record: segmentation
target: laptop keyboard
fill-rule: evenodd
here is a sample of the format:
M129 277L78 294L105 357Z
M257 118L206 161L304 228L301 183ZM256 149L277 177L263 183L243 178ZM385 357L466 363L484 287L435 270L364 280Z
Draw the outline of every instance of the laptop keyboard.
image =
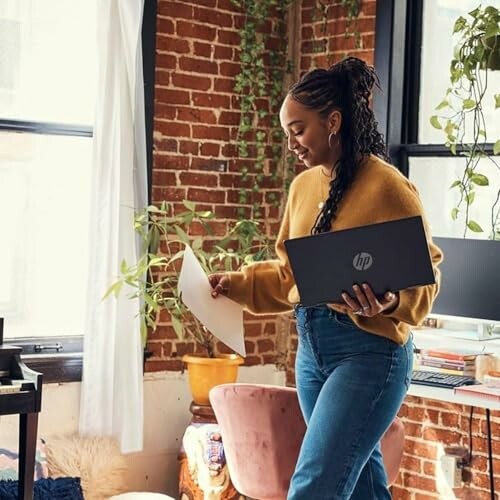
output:
M445 388L453 388L465 385L478 384L477 380L474 377L462 375L453 375L433 372L422 370L413 370L411 383Z

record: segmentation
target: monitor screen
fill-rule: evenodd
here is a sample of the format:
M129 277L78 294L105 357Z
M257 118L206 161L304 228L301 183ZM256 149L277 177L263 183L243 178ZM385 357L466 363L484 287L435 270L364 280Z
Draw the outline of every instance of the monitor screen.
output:
M432 315L441 316L449 316L483 322L500 322L500 241L482 240L441 237L433 237L435 244L440 247L444 255L443 261L439 267L441 271L441 287L432 309Z

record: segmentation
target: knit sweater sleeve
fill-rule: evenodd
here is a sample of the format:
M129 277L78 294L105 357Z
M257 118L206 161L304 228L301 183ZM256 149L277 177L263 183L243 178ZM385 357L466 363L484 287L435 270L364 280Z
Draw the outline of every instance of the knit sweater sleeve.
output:
M293 305L289 302L288 297L290 290L294 285L293 277L288 262L287 254L283 243L289 236L291 195L290 191L281 225L276 242L275 248L277 259L257 262L243 267L241 271L228 273L229 283L228 297L237 302L251 312L258 314L286 312L292 309Z
M435 284L406 289L399 292L399 302L396 308L382 314L391 318L396 321L400 321L412 326L416 326L420 324L430 312L432 307L433 302L439 290L440 276L438 265L442 260L443 256L441 250L433 243L430 228L425 216L423 208L417 190L413 184L406 179L404 179L397 188L393 189L385 193L386 197L385 208L394 214L398 213L398 218L408 217L418 215L422 217L435 277Z

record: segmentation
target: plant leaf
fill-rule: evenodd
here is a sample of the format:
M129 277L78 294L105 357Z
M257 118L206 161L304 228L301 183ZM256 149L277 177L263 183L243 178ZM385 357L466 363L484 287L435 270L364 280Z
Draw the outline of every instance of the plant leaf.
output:
M465 99L463 102L463 109L471 109L475 107L476 105L476 101L472 99Z
M500 139L494 143L493 150L493 154L496 155L500 154Z
M430 117L430 122L433 127L437 129L442 129L442 127L437 116L436 115L434 115Z
M495 101L495 109L499 108L500 106L500 94L496 94L494 95Z
M485 186L489 185L489 179L485 175L477 173L473 173L470 177L471 181L472 182L477 185L481 186Z
M458 216L459 211L458 208L453 208L451 212L451 214L452 220L456 220Z
M483 232L483 230L480 225L476 222L472 220L469 220L468 224L467 222L467 226L471 231L476 232Z
M456 180L451 184L450 189L451 189L457 186L460 186L461 185L461 181L460 180Z

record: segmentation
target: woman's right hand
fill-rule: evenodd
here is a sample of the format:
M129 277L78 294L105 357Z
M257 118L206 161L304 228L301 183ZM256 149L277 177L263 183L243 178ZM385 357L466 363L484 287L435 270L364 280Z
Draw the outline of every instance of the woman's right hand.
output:
M220 274L216 273L208 276L209 282L213 290L211 294L213 298L217 298L219 294L220 295L227 295L229 288L229 277L225 274Z

